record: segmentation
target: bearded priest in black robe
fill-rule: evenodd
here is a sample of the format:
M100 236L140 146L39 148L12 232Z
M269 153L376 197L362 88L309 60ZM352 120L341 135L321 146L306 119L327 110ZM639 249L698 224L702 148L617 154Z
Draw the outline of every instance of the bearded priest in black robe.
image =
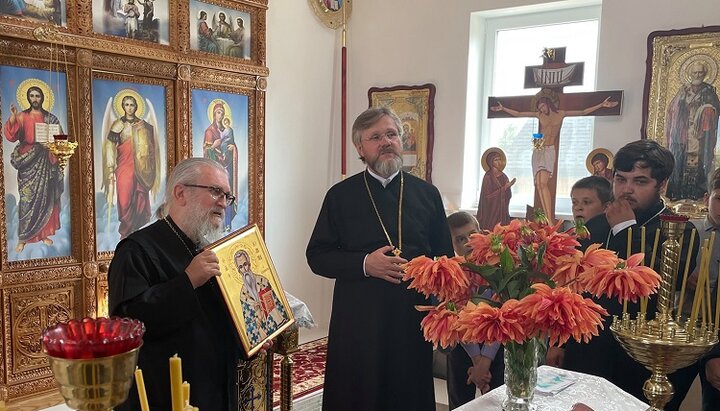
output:
M424 340L420 324L424 314L415 310L415 305L427 305L429 301L401 280L403 273L401 265L420 255L431 257L453 254L452 243L439 191L429 183L402 171L400 120L391 110L384 108L371 108L362 113L353 124L352 139L360 157L367 165L367 169L333 186L327 193L306 251L307 260L312 270L321 276L336 279L329 332L327 361L323 398L323 410L435 410L432 370L432 345Z
M215 278L221 273L218 258L212 250L201 250L206 244L224 236L224 213L234 200L231 194L227 172L223 166L208 158L190 158L178 163L168 177L165 202L158 211L159 220L127 237L118 244L108 274L110 314L138 319L145 323L146 329L137 365L142 369L150 408L154 411L169 411L171 406L168 358L176 354L181 358L183 379L191 384L190 403L202 410L223 411L238 411L238 393L237 364L242 355L241 344ZM115 411L136 411L141 409L137 392L133 385L126 403L116 406Z

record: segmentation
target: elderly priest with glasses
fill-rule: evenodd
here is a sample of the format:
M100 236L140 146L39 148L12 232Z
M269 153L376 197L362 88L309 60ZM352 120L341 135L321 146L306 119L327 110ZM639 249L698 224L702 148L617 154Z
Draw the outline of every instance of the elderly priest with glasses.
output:
M236 200L230 191L226 169L213 160L204 158L190 158L180 162L168 177L164 204L159 207L156 222L130 235L118 244L108 273L109 291L109 307L111 315L125 316L141 320L147 327L137 366L143 369L150 410L170 410L169 358L175 354L183 359L183 378L192 386L190 403L204 410L237 410L236 365L243 350L214 276L220 275L219 261L215 253L201 248L223 236L225 209ZM137 391L131 388L128 400L115 410L140 410Z

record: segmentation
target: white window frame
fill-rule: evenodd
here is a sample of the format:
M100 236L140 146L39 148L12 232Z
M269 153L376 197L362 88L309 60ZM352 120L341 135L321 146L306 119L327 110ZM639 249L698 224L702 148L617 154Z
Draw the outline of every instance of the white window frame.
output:
M487 100L491 95L495 50L495 38L498 30L537 26L601 19L601 2L597 0L576 0L507 9L471 13L468 65L468 92L466 102L465 152L463 162L463 182L461 202L461 209L476 210L477 204L477 192L484 172L479 164L483 150L489 147L487 138L490 126L487 117ZM568 215L558 214L556 218L568 218ZM592 69L586 63L585 70ZM589 85L594 91L596 85ZM517 82L522 82L523 78L518 78ZM524 218L524 214L515 216Z

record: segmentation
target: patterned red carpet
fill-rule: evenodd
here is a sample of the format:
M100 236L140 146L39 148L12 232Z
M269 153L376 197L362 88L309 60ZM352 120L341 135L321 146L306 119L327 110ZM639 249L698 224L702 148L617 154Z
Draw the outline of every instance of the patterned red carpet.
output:
M327 338L323 338L300 345L297 352L290 355L293 362L293 380L292 395L293 401L297 399L322 389L323 385L325 369L325 364L327 349ZM273 370L274 375L273 382L273 407L278 406L280 401L280 368L281 356L277 355L274 357Z

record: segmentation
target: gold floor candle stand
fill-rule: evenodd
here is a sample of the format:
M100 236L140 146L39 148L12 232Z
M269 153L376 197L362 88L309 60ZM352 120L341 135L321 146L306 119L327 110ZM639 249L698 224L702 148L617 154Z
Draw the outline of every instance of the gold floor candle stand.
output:
M630 356L651 371L651 377L643 384L643 391L650 404L649 411L661 411L674 395L673 387L666 375L694 363L710 350L718 341L718 331L710 320L704 322L704 316L700 321L684 320L680 314L674 319L676 274L679 266L681 249L679 240L683 233L687 219L662 220L662 230L667 239L662 245L660 274L661 282L655 319L647 321L643 312L633 320L628 313L624 313L622 318L614 317L610 329L615 337Z
M294 365L290 355L298 350L299 333L297 328L294 324L280 335L276 342L275 352L284 356L281 361L280 388L280 411L292 411L292 387L293 383L292 378L293 367Z

